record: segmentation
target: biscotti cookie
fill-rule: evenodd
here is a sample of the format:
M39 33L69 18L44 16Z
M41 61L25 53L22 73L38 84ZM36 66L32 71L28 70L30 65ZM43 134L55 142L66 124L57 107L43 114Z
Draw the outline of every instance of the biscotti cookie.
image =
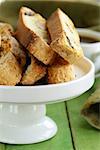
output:
M46 65L52 63L54 56L55 53L51 49L49 45L48 46L49 41L48 32L47 34L46 25L46 21L41 15L36 13L30 9L25 7L23 7L20 9L18 22L17 26L16 37L23 46L35 57L40 61Z
M48 18L47 23L48 30L50 34L51 38L52 41L50 45L53 50L66 60L70 63L72 64L74 63L82 57L83 57L83 53L82 49L80 45L80 41L79 36L74 26L74 25L68 16L63 12L59 9L58 9Z
M12 26L10 24L6 23L4 23L0 22L0 35L4 35L7 34L11 35L13 32L14 31Z
M22 70L19 65L14 55L10 52L5 53L1 52L0 55L1 53L0 62L0 85L15 85L19 83L21 79Z
M7 52L11 51L17 59L22 68L25 66L26 62L26 53L25 52L16 39L10 35L4 34L6 35L2 35L1 37L1 41L0 50L3 51Z
M48 76L48 83L54 84L59 83L67 82L71 80L75 79L75 75L73 70L73 66L67 62L62 59L63 58L57 57L55 62L54 62L52 66L49 66L47 70L48 70L48 74L47 72Z
M32 85L39 80L45 76L46 72L46 67L40 64L41 63L37 61L39 60L36 60L32 55L31 57L31 63L30 64L27 68L24 74L23 75L21 82L21 84L26 85Z

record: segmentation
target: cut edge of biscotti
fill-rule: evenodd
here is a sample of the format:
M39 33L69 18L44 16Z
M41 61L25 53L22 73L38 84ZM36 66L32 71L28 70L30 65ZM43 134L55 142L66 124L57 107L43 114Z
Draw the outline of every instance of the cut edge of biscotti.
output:
M48 43L49 43L49 39L48 34L46 28L46 21L40 14L36 13L30 9L25 7L21 7L19 14L19 17L17 26L16 37L23 46L35 57L40 61L46 65L51 64L54 58L54 53L55 53L50 47Z
M14 55L10 52L4 53L6 52L1 52L0 55L0 85L9 85L14 86L20 82L22 75L22 70L19 64Z
M24 73L20 83L23 85L33 85L39 80L43 78L46 74L46 67L43 65L31 55L30 56L30 61L31 61Z
M26 63L26 54L22 47L21 46L18 42L13 36L6 34L4 35L2 35L1 38L1 43L0 47L1 51L5 52L5 53L9 52L9 51L13 53L13 54L16 58L22 68L24 68L24 67Z
M63 12L58 8L48 19L47 22L47 27L50 34L51 38L52 41L50 45L52 49L67 61L72 64L79 60L80 59L84 56L83 53L80 43L80 41L78 33L74 26L74 25L70 18Z

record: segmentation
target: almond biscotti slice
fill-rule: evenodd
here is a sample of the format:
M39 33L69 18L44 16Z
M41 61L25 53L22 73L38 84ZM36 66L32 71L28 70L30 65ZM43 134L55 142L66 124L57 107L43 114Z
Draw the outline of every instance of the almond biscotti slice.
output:
M11 52L5 53L1 52L0 55L1 55L0 60L0 85L11 85L13 86L19 83L21 79L22 70L19 65L15 57Z
M10 24L6 23L0 22L0 35L9 34L10 36L13 32L14 31L12 26Z
M73 70L73 66L67 62L63 59L59 57L57 57L55 61L52 65L53 66L49 66L47 70L48 70L48 74L47 72L48 76L48 83L53 84L67 82L75 79L75 74Z
M40 64L41 63L32 56L31 57L31 62L29 66L27 68L24 74L23 75L21 82L21 84L26 85L32 85L36 82L42 78L46 75L46 67Z
M22 68L25 66L26 62L26 54L22 47L21 46L15 38L10 35L4 34L6 35L2 35L1 37L1 41L0 50L3 51L7 52L11 51L17 59Z
M49 31L51 38L52 41L50 46L51 46L52 49L62 57L70 63L72 64L78 60L79 58L83 57L83 53L82 49L80 45L80 41L79 36L74 26L74 25L68 16L63 12L59 9L58 9L48 18L47 23L47 27Z
M49 42L48 32L47 34L46 25L46 21L41 15L36 13L30 9L25 7L23 7L20 9L18 23L17 27L16 36L16 37L25 48L35 57L40 61L44 63L46 65L52 63L54 56L54 50L53 52L48 44Z

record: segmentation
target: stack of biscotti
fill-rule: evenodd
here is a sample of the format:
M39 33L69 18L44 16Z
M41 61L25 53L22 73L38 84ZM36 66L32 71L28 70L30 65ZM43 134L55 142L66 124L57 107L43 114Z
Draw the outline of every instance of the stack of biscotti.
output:
M59 57L55 59L56 63L56 65L54 61L54 64L48 68L48 82L51 83L57 83L66 82L75 79L75 74L73 68L73 64L77 62L78 61L83 57L83 53L82 49L80 45L80 41L79 36L75 28L73 23L67 15L58 8L48 19L47 22L47 27L51 38L51 42L50 45L51 49L57 53L60 57ZM63 62L61 61L63 58Z
M13 29L11 25L6 23L0 23L0 85L18 85L16 84L30 85L34 84L36 82L44 76L45 76L46 72L46 67L40 64L40 62L37 62L37 61L34 57L30 55L31 59L30 60L30 65L28 60L28 62L27 63L27 59L29 59L29 57L25 48L21 46L17 40L11 35L15 34L13 33Z
M39 14L26 7L22 7L19 13L19 17L17 26L16 37L19 41L28 51L33 57L37 61L39 61L46 65L47 71L46 76L47 74L48 83L57 83L66 82L74 79L75 78L75 74L73 70L73 64L81 58L83 57L83 53L80 45L80 41L79 36L72 22L66 14L64 13L59 9L58 9L49 17L47 21ZM26 76L29 71L23 75L26 77L23 77L22 82L24 85L25 83L29 84L29 81L28 81ZM31 63L28 69L29 70L30 70L32 64ZM48 38L51 37L51 39ZM49 32L46 31L48 30ZM23 81L26 80L25 82Z
M0 56L1 54L0 60L2 65L0 66L0 72L3 74L0 74L1 79L0 82L1 85L14 85L18 84L25 85L36 85L34 84L41 80L39 79L45 78L49 84L53 84L58 83L67 82L71 80L75 79L75 74L73 68L73 64L84 56L80 45L80 41L79 36L72 22L66 14L64 13L59 9L56 10L47 20L41 16L41 15L30 9L26 7L21 7L20 12L19 10L19 15L16 32L14 33L12 37L13 29L11 25L2 23L0 25ZM15 80L11 81L11 75L16 76ZM2 66L5 68L6 65L8 69L9 70L5 69L2 73ZM8 62L12 59L12 64ZM15 69L12 68L17 68ZM6 75L9 74L8 76Z

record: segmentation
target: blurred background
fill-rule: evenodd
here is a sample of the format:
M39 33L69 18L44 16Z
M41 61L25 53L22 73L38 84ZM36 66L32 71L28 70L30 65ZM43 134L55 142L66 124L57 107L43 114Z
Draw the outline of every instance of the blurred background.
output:
M50 0L53 1L79 1L82 2L80 1L85 2L100 2L100 0ZM3 1L16 1L14 0L0 0L0 2ZM23 1L21 0L15 0L18 1ZM43 0L36 0L38 1L42 1ZM45 0L43 1L48 1L49 0ZM31 0L27 0L29 1ZM34 1L35 0L33 0L33 1Z

